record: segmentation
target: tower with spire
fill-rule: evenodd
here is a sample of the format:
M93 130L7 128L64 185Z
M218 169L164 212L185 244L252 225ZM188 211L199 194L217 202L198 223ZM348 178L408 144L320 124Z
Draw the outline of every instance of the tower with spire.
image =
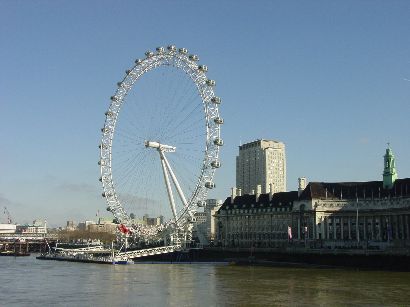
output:
M394 183L397 178L397 173L395 165L395 160L394 155L391 148L389 142L386 150L386 154L384 156L384 162L383 183L383 188L386 189L390 189L393 187Z

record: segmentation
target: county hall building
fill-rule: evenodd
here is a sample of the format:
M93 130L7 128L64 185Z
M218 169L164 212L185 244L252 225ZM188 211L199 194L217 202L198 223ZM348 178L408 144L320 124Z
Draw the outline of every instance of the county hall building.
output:
M259 185L254 188L256 192L242 195L240 189L233 189L231 197L227 198L216 214L217 222L217 243L227 247L285 247L291 244L297 244L313 247L353 247L362 246L380 248L384 248L389 246L410 247L410 178L398 179L393 152L389 146L384 157L383 181L329 183L323 182L311 182L305 186L306 178L300 178L298 191L274 193L271 184L269 193L262 193Z

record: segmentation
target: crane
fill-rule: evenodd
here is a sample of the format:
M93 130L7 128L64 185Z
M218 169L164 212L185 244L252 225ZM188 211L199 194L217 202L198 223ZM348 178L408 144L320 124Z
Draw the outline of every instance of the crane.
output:
M9 224L13 223L12 222L11 216L7 208L8 207L4 207L4 214L6 215L7 219L7 223Z

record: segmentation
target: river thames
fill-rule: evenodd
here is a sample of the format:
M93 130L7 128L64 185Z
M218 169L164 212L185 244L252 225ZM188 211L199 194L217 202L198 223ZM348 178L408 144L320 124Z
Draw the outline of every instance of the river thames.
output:
M0 283L1 306L46 306L50 305L63 306L234 306L319 306L365 305L372 306L402 306L410 304L410 272L370 271L339 269L289 268L260 267L208 264L151 264L109 265L36 260L34 256L17 258L11 257L0 257L1 285Z

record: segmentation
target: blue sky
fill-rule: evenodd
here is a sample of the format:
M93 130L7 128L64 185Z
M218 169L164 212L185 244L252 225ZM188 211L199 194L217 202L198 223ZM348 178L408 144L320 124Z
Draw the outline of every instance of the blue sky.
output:
M0 103L3 115L0 124L1 151L0 206L7 206L14 219L20 223L42 218L55 225L68 220L78 221L94 217L97 210L104 212L105 204L102 198L98 167L100 131L109 101L124 73L147 50L172 43L199 55L202 63L209 66L208 76L217 80L216 93L223 98L221 113L225 120L222 132L225 143L221 156L224 167L216 175L217 189L210 195L222 199L229 195L229 188L235 185L235 158L239 144L259 138L276 139L285 142L287 147L288 189L293 190L297 185L297 177L306 176L309 181L357 181L380 180L386 143L390 142L396 156L399 177L410 177L410 120L410 1L108 1L8 1L0 0Z

